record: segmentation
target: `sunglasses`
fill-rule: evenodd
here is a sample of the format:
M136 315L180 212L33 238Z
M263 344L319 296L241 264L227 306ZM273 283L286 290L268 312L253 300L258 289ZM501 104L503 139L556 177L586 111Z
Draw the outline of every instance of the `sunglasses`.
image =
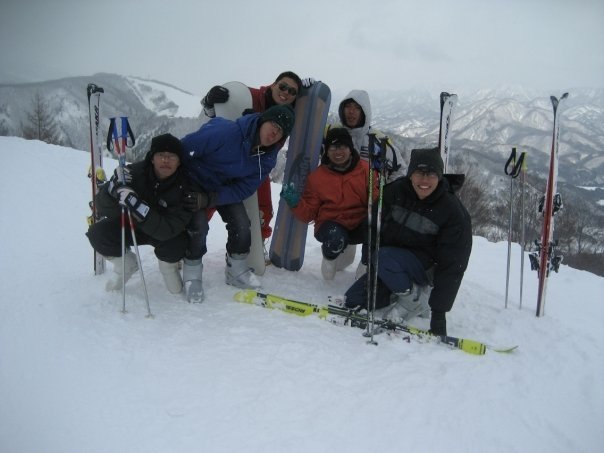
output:
M291 87L287 84L283 82L282 82L277 85L280 91L285 92L292 96L296 96L298 92L296 89Z

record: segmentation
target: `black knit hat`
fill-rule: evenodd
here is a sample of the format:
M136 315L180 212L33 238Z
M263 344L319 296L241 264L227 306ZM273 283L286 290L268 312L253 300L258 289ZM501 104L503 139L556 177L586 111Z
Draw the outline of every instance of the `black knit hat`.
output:
M325 150L332 145L338 145L340 144L348 146L351 151L355 148L351 137L349 131L345 128L330 128L327 133L323 143Z
M152 138L150 150L147 154L146 159L150 162L152 159L154 154L158 152L169 152L175 154L182 160L183 154L183 150L182 145L179 139L168 133L159 135Z
M259 124L262 124L267 121L274 121L282 128L284 138L290 134L295 122L295 114L293 108L287 104L283 105L279 105L273 106L268 109L261 115Z
M432 148L428 149L413 149L411 153L410 161L407 173L407 176L411 176L412 173L417 170L426 171L432 171L437 173L439 180L442 178L444 170L444 164L440 154L439 148Z

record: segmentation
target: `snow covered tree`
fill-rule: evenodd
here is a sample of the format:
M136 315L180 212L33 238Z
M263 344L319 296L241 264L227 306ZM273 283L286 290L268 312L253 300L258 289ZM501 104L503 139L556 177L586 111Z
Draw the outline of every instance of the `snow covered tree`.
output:
M27 113L27 122L24 126L22 123L22 137L29 140L34 139L42 141L50 144L63 145L59 131L48 104L37 91L32 100L32 104L31 111Z

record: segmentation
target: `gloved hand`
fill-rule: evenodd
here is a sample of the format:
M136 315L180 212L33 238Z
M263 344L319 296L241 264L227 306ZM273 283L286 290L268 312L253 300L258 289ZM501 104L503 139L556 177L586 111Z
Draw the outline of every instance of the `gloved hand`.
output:
M142 200L140 200L138 196L134 190L127 186L122 186L117 189L117 193L119 198L119 204L125 207L127 207L138 222L143 222L146 218L150 210L148 204Z
M221 86L213 86L208 92L201 102L205 113L209 118L213 118L216 116L214 106L215 103L223 103L228 101L229 97L229 90Z
M447 336L446 323L446 313L432 310L431 314L430 327L430 331L433 335L442 336Z
M304 88L308 88L311 86L316 82L314 78L310 77L302 79L302 85Z
M229 92L227 88L218 85L211 88L206 95L202 101L204 106L211 108L213 108L215 103L224 103L228 101L229 97Z
M184 208L192 212L195 212L208 207L212 207L214 205L216 196L215 193L197 192L187 192L183 199L183 204Z
M290 208L295 208L298 204L300 200L300 195L296 189L294 183L289 183L284 185L280 194L281 198L283 198L286 202Z
M394 168L393 161L393 151L384 143L376 142L372 155L372 167L376 170L380 171L383 167L389 173L397 169L400 165L396 168ZM382 152L382 143L386 148L385 153Z
M116 198L118 197L116 192L119 187L125 185L130 185L132 181L132 176L128 168L124 167L118 166L115 170L109 182L109 194Z
M384 167L387 172L391 172L394 170L392 162L388 159L383 160L381 159L383 158L374 156L372 160L372 168L379 171Z

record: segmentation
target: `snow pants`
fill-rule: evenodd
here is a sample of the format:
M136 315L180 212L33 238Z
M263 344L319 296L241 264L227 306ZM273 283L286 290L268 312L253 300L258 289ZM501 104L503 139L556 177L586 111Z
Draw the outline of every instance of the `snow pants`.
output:
M227 233L227 239L226 250L229 255L238 254L248 254L251 246L251 224L242 201L233 204L218 206L215 208L226 225ZM188 239L188 245L186 253L186 258L190 260L197 260L202 258L207 252L207 235L209 231L209 216L205 209L196 212L187 227Z
M272 234L272 229L270 226L270 222L273 217L272 194L271 192L270 177L266 177L257 190L258 201L259 209L262 221L261 224L261 231L262 239L265 240L269 238Z
M105 218L91 225L86 234L93 249L105 257L120 257L122 254L121 231L121 219L113 219ZM159 260L170 263L174 263L179 261L184 258L188 241L187 235L184 231L180 234L172 238L162 241L156 239L146 234L139 229L135 229L135 236L138 245L150 245L154 247L154 253ZM131 230L129 225L126 225L125 238L125 244L127 249L133 245Z
M348 230L338 223L331 221L325 221L315 233L315 238L322 243L322 253L325 258L329 260L334 260L340 255L349 244L363 244L363 256L365 256L367 229L367 224L364 222L353 230Z
M395 293L401 293L411 288L413 284L421 286L431 284L428 274L419 260L410 250L402 248L385 246L379 249L377 274L378 278L376 298L376 308L382 308L390 304L390 294ZM346 292L346 306L350 308L367 306L367 273L354 283Z

